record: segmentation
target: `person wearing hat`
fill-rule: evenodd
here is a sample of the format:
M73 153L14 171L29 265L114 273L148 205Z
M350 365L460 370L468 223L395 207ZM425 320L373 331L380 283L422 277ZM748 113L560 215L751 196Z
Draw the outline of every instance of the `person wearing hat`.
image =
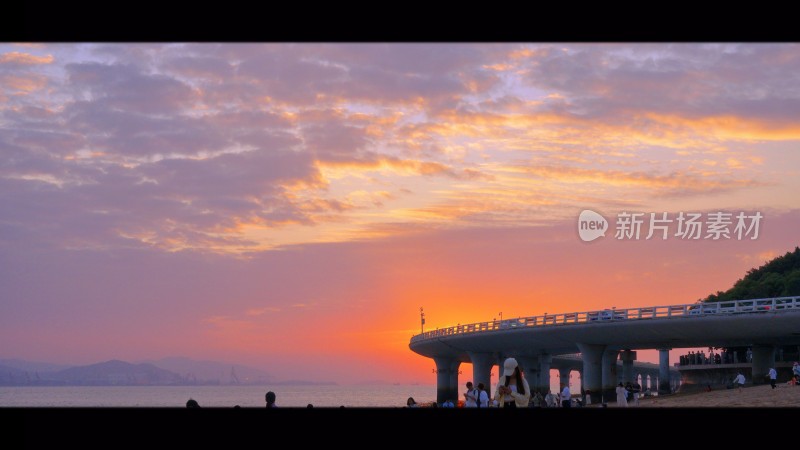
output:
M529 385L522 372L515 358L509 358L505 360L503 367L503 375L499 377L497 386L495 399L498 403L498 407L509 407L513 408L520 407L528 407L530 395L530 390Z

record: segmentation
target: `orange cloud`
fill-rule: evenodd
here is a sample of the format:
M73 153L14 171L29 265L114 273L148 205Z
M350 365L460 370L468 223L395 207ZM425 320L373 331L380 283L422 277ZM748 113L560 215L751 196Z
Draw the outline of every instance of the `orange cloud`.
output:
M33 65L50 64L54 62L54 58L52 55L38 56L26 53L16 52L8 52L0 55L0 64L5 63L13 63L27 65Z
M511 69L515 67L511 65L504 63L495 63L497 64L487 65L483 65L482 67L489 70L496 71L506 71Z
M613 170L583 169L569 167L547 166L524 168L525 172L548 178L555 178L561 181L570 182L586 182L599 183L617 186L628 186L633 185L646 187L654 189L662 189L691 192L724 190L758 186L764 185L754 180L714 180L684 172L674 172L667 175L659 175L642 172L628 172Z
M545 54L550 50L546 49L538 49L524 48L511 51L508 55L508 57L515 60L522 59L526 59L531 58Z
M279 312L282 310L277 307L264 307L258 308L249 309L244 313L248 316L260 316L272 312Z
M732 115L699 117L700 118L690 118L672 114L647 113L643 116L657 123L669 126L677 130L684 129L700 136L722 140L732 140L751 141L766 140L770 141L781 140L800 140L800 125L794 120L773 120L769 121Z
M4 85L12 89L17 91L18 94L26 95L43 88L47 85L47 81L44 77L36 75L32 75L28 77L8 75L0 78L0 84Z
M384 171L403 176L418 175L430 176L435 175L444 175L458 179L474 179L486 176L473 169L459 171L447 165L438 162L422 161L383 156L375 159L365 160L317 161L317 164L327 177L331 176L337 178L348 175L352 171Z

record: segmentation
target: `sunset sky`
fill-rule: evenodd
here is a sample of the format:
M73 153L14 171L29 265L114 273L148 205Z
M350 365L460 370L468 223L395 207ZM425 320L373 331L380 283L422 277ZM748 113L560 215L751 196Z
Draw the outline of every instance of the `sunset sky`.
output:
M800 244L800 44L115 44L0 44L0 357L78 365L116 359L131 361L177 356L258 366L278 378L356 383L370 381L434 383L433 362L408 350L409 338L420 330L419 307L426 309L426 329L511 317L584 310L689 303L730 286L748 270ZM583 242L577 234L577 217L584 208L598 211L613 223L617 213L762 213L758 239L659 239L615 239L613 230L594 242Z

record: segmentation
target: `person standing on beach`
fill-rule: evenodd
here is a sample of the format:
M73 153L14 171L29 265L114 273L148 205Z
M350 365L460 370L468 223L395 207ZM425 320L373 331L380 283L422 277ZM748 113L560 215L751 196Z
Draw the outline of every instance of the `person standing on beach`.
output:
M776 383L777 373L774 367L770 368L769 372L770 384L772 389L776 389Z
M515 408L524 408L528 406L530 395L530 389L528 383L519 367L515 358L507 358L504 363L503 375L499 379L497 386L495 399L498 403L498 407Z
M479 394L477 389L474 389L473 383L469 380L466 384L467 391L464 394L465 399L464 408L473 408L478 407L478 398Z
M555 407L556 399L555 401L555 396L552 392L548 390L548 392L545 396L545 402L547 407L550 408Z
M535 408L541 408L542 406L543 401L544 401L540 391L536 390L532 398L532 406Z
M489 398L488 394L485 389L485 385L482 383L478 383L478 397L477 408L488 408L489 404Z
M633 398L633 402L634 406L639 406L639 398L641 391L641 385L637 382L639 381L635 381L632 386Z
M741 390L745 383L745 379L744 375L740 372L739 372L734 380L734 384L736 385L738 390L741 391Z
M561 406L564 408L570 408L571 406L571 393L568 384L563 384L562 386L561 397Z
M627 391L621 382L620 382L615 390L616 394L616 401L618 407L626 407L628 406L626 398Z
M267 392L265 396L266 404L266 408L275 408L277 407L276 402L276 395L274 392L270 391L268 392Z

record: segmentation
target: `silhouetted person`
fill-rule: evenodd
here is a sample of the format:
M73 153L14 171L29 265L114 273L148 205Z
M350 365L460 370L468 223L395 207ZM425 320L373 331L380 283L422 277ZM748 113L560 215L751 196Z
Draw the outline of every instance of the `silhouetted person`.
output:
M489 398L488 394L485 390L485 385L482 383L478 383L478 389L479 395L477 404L478 408L488 408Z
M276 395L274 392L270 391L265 394L266 406L268 408L275 408L277 407L275 403L276 401Z
M186 405L187 408L200 408L200 406L196 400L190 398L187 402Z
M563 408L570 408L571 406L571 393L568 384L562 383L561 400L561 404Z
M464 406L466 408L473 408L477 407L478 397L479 393L477 389L475 389L473 384L470 380L466 384L466 392L463 394L465 399Z
M744 375L740 372L739 372L734 380L733 384L734 384L738 391L742 391L741 390L745 383L745 379Z
M307 406L308 410L309 409L313 408L313 404L310 404L310 402Z
M625 388L621 382L620 382L616 388L616 396L617 406L622 407L626 407L628 406L626 398L627 392Z
M417 408L418 406L416 402L413 398L414 397L409 397L407 400L407 407L412 408Z

